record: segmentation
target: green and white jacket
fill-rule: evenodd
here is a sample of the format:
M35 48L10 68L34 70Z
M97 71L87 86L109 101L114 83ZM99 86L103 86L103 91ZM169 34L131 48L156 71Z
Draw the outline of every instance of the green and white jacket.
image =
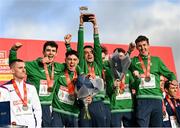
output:
M165 65L159 57L151 56L150 71L150 76L151 80L148 82L145 81L144 78L140 78L140 83L137 87L136 85L136 98L139 99L162 99L162 93L160 89L160 75L162 75L166 77L167 79L171 81L176 79L176 77L173 72L170 71ZM138 58L138 56L137 56L133 58L131 64L130 69L132 72L136 70L139 71L140 74L144 74L142 67L141 69L141 64ZM148 56L143 56L141 55L143 61L146 67L147 67Z

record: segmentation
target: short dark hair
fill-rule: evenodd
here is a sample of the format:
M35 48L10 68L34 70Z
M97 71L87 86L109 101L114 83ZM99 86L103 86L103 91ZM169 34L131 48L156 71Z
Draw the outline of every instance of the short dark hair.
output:
M168 79L166 82L165 80L164 87L164 88L168 90L170 86L171 83Z
M83 47L85 48L84 49L88 48L92 49L93 55L94 53L94 49L91 45L87 45Z
M23 60L19 59L15 59L9 62L9 67L12 68L16 62L25 62Z
M140 37L139 35L135 41L136 45L140 42L143 41L147 41L148 45L149 44L149 40L146 36L140 35Z
M66 57L66 59L69 55L73 55L77 56L78 59L79 57L77 51L73 50L69 50L71 51L67 51L65 55Z
M43 51L44 53L47 46L55 47L57 51L58 47L58 44L54 41L46 41L44 45L43 46Z
M84 45L84 49L89 48L93 49L94 48L90 45L86 45L85 47Z
M125 54L127 52L122 48L118 48L114 49L113 53L115 53L117 51L119 54L121 52Z
M108 51L106 47L101 45L102 53L105 53L106 56L108 53Z

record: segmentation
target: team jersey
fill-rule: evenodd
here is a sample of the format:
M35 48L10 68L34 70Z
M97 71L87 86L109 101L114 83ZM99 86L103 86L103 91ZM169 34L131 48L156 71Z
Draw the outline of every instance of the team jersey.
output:
M94 62L89 65L91 68L94 67L94 70L96 77L100 77L102 78L103 63L102 60L102 50L100 45L99 34L94 34ZM78 36L78 44L77 49L79 57L79 65L84 73L85 74L87 75L89 72L89 70L87 62L85 59L84 54L84 32L83 27L79 27ZM105 90L100 92L93 98L93 101L100 100L104 99L105 97Z
M60 73L59 77L55 83L55 91L53 100L52 105L52 107L53 111L61 113L68 115L72 115L78 117L79 111L79 110L77 102L77 98L75 96L71 96L69 92L68 91L67 79L66 78L65 72L61 72L61 75ZM68 71L69 76L71 80L72 80L74 73L75 72Z
M33 85L35 86L39 96L41 104L43 104L50 105L52 102L54 90L54 86L51 93L47 90L48 88L45 72L44 67L42 61L41 63L42 58L37 58L36 60L30 61L25 62L25 66L27 75L27 81ZM58 78L58 74L65 69L65 64L61 64L56 62L54 62L54 81ZM15 59L17 58L17 52L15 50L11 49L10 51L9 60L10 62ZM52 65L48 65L48 71L50 75L52 71Z
M134 107L133 104L134 106L133 101L132 90L134 81L133 77L130 71L129 72L129 69L125 75L125 79L124 83L125 81L124 86L125 86L124 91L120 93L119 88L120 87L114 88L112 95L111 102L111 111L112 113L123 112L129 112L133 111Z
M173 72L169 71L169 70L164 64L159 57L151 56L150 59L151 59L150 66L150 81L148 82L145 81L144 78L140 78L140 82L139 86L136 86L136 98L145 98L158 99L162 99L162 93L160 89L160 75L162 75L166 77L167 79L171 81L176 79L176 78ZM130 69L133 73L135 70L139 71L140 74L144 74L142 67L141 69L141 64L137 56L133 58L132 57L131 67L130 65ZM148 56L143 56L141 55L143 61L146 67L147 67Z

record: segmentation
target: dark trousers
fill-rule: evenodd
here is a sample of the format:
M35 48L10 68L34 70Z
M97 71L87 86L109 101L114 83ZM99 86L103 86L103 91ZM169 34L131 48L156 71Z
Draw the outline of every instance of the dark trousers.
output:
M110 125L110 119L109 119L111 115L110 116L110 111L107 105L106 107L105 104L101 101L95 101L97 102L92 102L88 107L91 118L90 120L84 119L84 109L80 109L79 120L79 126L82 127L109 127Z
M51 116L50 105L41 105L42 109L42 127L51 127L51 123L52 117Z
M111 122L111 126L114 127L122 127L122 123L123 121L123 126L126 127L134 127L135 125L135 116L132 115L134 115L133 112L119 112L117 113L112 113L111 116L111 120L112 118Z
M63 126L68 127L78 127L78 117L73 116L64 114L58 112L54 112L53 110L52 115L52 127L65 127Z
M110 127L111 125L111 115L110 106L106 104L105 105L106 118L106 127Z
M162 127L163 118L162 113L162 100L156 99L137 99L136 113L136 117L137 125L140 127Z

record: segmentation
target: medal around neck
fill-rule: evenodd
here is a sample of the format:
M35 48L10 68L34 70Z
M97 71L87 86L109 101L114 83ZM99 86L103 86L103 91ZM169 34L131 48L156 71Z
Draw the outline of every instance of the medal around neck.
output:
M27 105L23 105L22 107L23 111L27 111L28 110L28 106Z
M52 87L48 87L47 91L50 92L52 92L53 88L52 90Z
M145 81L148 82L152 79L149 77L145 77Z

